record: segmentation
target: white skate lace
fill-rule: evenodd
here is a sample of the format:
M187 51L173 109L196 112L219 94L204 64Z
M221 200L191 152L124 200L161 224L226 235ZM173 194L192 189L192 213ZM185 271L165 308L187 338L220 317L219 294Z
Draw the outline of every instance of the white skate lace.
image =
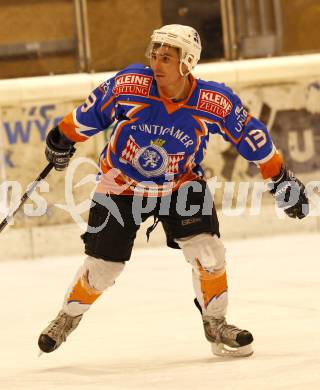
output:
M70 332L73 328L73 323L74 317L68 316L67 314L63 313L59 313L56 319L55 319L51 322L51 326L47 333L49 336L57 342L62 342L66 341L66 338Z
M223 340L227 339L231 341L235 341L237 336L241 331L240 329L233 325L231 325L227 324L225 319L223 319L219 320L215 318L211 318L209 319L210 329L211 331L216 343L222 342L226 342Z
M240 345L238 341L237 342L237 337L243 330L236 327L236 326L227 324L224 318L220 319L209 317L204 317L203 320L205 333L207 340L211 343L211 347L213 354L218 356L239 357L246 357L252 355L253 351L252 346L252 341L245 345Z
M224 324L220 326L220 328L219 332L222 338L226 338L232 340L236 340L237 335L241 332L241 330L235 326L233 325Z

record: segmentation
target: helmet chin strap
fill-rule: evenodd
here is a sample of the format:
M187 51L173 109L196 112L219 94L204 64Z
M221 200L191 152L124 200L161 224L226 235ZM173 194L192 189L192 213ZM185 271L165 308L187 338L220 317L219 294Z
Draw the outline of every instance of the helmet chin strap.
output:
M192 69L191 60L192 62L192 58L189 54L185 59L181 59L180 62L179 67L179 71L181 75L182 76L186 76L190 74ZM188 72L184 73L182 68L183 66L184 65L185 65L187 69L187 71Z
M184 73L182 68L184 64L185 66L186 64L184 62L180 61L179 67L179 71L181 76L185 76L189 75L191 70L190 71L187 67L188 71L185 73Z

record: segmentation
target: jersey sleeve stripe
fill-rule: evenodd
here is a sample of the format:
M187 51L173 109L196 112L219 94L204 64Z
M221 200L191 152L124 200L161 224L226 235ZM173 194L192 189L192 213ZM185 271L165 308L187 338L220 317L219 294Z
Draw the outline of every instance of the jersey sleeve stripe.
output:
M101 106L101 112L105 110L112 102L115 98L115 96L111 96L108 101Z
M263 163L258 164L263 179L269 179L273 177L278 175L280 171L283 164L283 159L280 153L276 151L270 159Z
M77 142L81 142L86 141L88 137L79 134L76 130L76 124L74 123L73 116L73 111L66 116L62 119L58 125L60 130L66 137L72 141Z

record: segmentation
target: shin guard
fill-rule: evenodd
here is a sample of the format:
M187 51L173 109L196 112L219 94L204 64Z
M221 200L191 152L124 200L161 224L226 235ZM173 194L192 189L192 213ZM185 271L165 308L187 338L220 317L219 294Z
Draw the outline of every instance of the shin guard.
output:
M84 263L79 269L73 282L66 293L63 305L63 311L72 316L76 316L82 314L89 309L91 304L101 295L103 291L114 284L115 280L122 271L124 267L124 262L115 262L98 259L89 256L85 259Z

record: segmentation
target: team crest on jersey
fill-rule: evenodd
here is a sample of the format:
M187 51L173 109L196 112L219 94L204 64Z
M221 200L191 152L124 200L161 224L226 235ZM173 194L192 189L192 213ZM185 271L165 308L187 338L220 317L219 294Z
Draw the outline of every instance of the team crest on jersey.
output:
M200 92L197 107L197 109L213 114L218 117L223 119L232 111L233 106L230 100L224 95L218 92L214 91L201 89Z
M128 74L124 74L116 77L115 81L115 85L113 91L115 95L128 95L147 96L149 95L153 77L151 76L144 75L132 73Z
M120 161L123 163L132 165L139 173L148 178L151 177L157 177L166 174L174 174L179 172L178 164L184 157L184 151L177 154L168 154L165 149L160 146L159 142L154 142L149 145L144 147L140 147L132 136L130 135L125 147L121 154Z

